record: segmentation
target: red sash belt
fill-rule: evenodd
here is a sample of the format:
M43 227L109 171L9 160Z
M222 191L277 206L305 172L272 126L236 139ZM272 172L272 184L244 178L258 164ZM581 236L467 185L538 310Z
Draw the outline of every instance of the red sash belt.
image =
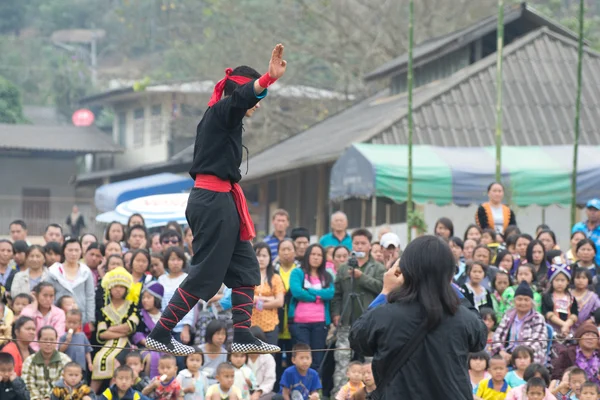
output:
M231 192L237 209L240 221L240 240L251 240L256 237L256 234L253 222L249 212L247 202L242 189L238 183L233 184L229 181L223 180L213 175L197 174L195 179L195 183L194 187L208 190L216 192Z

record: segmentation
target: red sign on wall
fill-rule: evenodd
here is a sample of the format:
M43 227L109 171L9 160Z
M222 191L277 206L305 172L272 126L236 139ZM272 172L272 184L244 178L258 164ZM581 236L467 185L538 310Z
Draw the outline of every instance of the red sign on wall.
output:
M74 112L72 116L72 121L75 126L82 127L87 127L92 125L95 119L94 114L90 110L86 109L81 109Z

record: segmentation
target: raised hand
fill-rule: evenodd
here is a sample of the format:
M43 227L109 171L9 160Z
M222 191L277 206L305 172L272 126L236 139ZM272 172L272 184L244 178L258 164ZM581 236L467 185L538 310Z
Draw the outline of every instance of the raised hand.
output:
M284 59L283 61L284 46L281 44L277 44L273 50L270 62L269 63L269 67L268 72L270 77L274 79L278 79L282 77L286 71L287 63Z

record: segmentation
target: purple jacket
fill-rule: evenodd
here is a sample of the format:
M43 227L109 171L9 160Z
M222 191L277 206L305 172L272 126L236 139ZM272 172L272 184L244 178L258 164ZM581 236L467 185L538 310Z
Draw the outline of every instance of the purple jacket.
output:
M547 340L547 329L545 320L543 316L534 310L524 319L524 320L518 335L518 341L517 345L523 345L531 347L534 352L534 362L544 365L546 360ZM509 343L505 343L509 339L509 334L517 313L515 308L507 312L502 319L493 336L492 354L496 354L503 350L509 349Z

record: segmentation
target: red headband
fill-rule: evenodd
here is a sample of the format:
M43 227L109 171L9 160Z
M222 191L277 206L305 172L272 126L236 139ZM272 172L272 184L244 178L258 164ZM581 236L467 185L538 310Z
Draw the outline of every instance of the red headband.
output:
M250 78L241 76L231 76L233 71L230 67L225 70L225 77L216 84L211 98L208 104L209 108L210 107L217 103L222 97L225 86L227 80L230 80L240 85L246 84L254 79Z

